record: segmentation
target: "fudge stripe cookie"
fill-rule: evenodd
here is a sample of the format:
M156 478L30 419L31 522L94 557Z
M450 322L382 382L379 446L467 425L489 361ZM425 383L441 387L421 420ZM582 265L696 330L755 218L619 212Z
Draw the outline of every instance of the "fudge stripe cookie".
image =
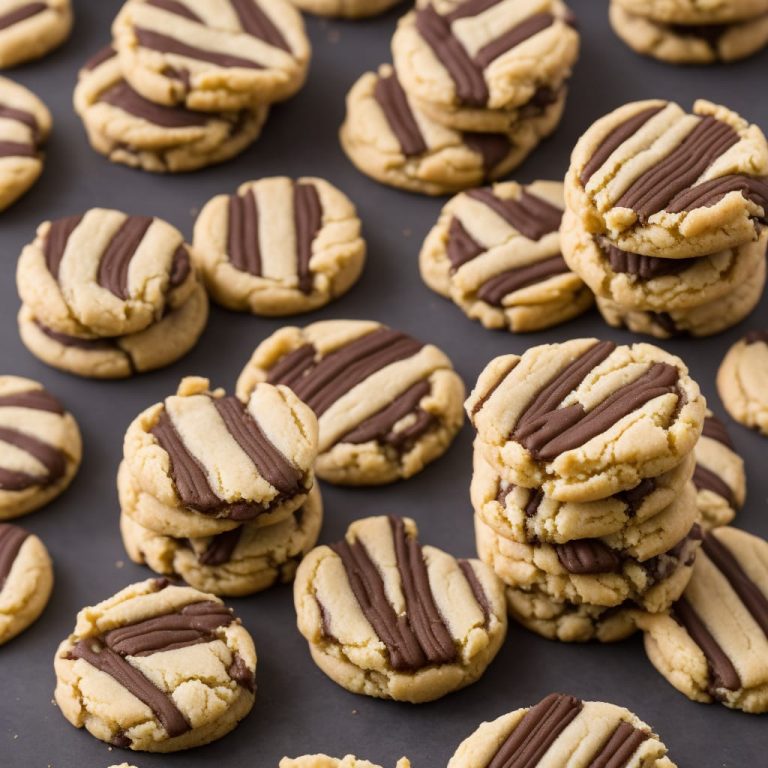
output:
M70 0L46 0L42 2L26 2L22 0L4 0L0 6L0 68L7 68L42 56L59 45L69 34L72 24L72 14Z

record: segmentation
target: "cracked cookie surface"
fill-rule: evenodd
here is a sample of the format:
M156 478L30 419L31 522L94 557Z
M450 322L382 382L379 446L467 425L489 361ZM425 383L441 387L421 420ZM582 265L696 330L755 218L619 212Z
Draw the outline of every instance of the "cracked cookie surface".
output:
M768 373L768 332L763 330L752 330L729 349L718 370L717 377L717 390L728 413L739 423L768 435L768 395L765 384Z

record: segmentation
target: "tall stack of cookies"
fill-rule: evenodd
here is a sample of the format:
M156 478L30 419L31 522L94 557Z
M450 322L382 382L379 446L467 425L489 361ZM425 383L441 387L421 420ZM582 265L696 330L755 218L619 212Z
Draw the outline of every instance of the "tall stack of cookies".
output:
M92 57L81 70L73 101L94 149L115 162L154 172L178 172L194 170L234 157L258 138L271 104L294 95L305 82L311 51L300 13L286 0L237 0L208 4L184 0L128 0L113 23L113 43Z
M768 208L768 145L762 131L729 109L704 101L697 101L690 115L673 102L652 100L627 104L597 121L576 144L565 184L566 212L561 230L562 252L568 264L595 292L599 309L608 324L661 338L678 335L705 336L720 332L742 321L757 305L765 285Z
M592 338L530 348L522 356L506 355L489 362L465 406L477 431L471 492L479 556L505 581L509 611L525 626L541 635L565 641L618 640L634 632L637 613L665 611L687 586L700 537L695 489L690 480L695 466L694 450L705 420L705 401L681 360L649 344L622 346Z

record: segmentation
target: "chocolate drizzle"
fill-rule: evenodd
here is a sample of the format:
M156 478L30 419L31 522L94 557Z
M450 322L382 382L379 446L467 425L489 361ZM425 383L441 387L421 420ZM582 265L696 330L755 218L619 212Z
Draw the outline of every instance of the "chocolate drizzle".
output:
M299 290L305 294L310 294L312 290L313 277L309 267L312 255L312 244L322 226L322 205L316 187L312 184L301 183L294 185L294 214L297 252L296 256L298 281Z
M398 141L403 154L407 157L412 157L420 155L426 152L428 148L413 114L404 91L396 76L393 74L389 76L377 78L374 88L374 97L381 109L387 122Z
M698 258L677 259L659 258L628 252L621 250L604 238L599 238L599 244L601 249L606 256L612 270L617 273L628 274L635 276L641 280L650 280L669 275L676 275L692 267L699 262Z
M710 438L733 450L734 447L725 425L720 419L712 414L706 416L703 427L702 437Z
M139 95L124 79L99 94L98 101L109 104L133 116L162 127L171 128L197 127L206 125L209 118L205 114L179 107L156 104Z
M39 128L36 117L33 113L10 106L6 104L0 103L0 119L12 120L20 123L28 127L32 133L36 141L39 134Z
M44 389L32 389L5 395L0 395L0 408L9 407L17 407L44 411L61 415L66 412L60 402L48 392Z
M446 249L448 258L451 264L451 272L455 273L462 265L471 261L484 252L484 248L475 241L465 228L459 219L454 216L451 220L449 226L448 239Z
M229 197L228 212L228 231L227 252L232 266L237 270L246 272L255 276L260 276L262 267L259 239L259 218L256 200L253 190L249 190L241 195L234 194Z
M96 351L117 350L122 351L127 355L129 354L121 349L113 338L84 338L60 333L43 324L35 318L34 323L40 331L54 341L66 347L73 347L89 351Z
M569 273L569 269L561 255L556 255L545 260L508 270L490 279L480 286L477 294L480 299L493 306L502 307L504 298L513 292L546 280L556 275Z
M270 18L262 9L256 0L230 0L231 5L237 15L243 30L250 35L274 47L290 53L290 48L281 32Z
M252 693L256 692L255 676L253 672L247 665L244 659L238 653L234 653L232 662L228 669L228 673L231 679L248 691Z
M5 157L26 157L33 158L37 156L37 148L31 144L22 142L8 141L0 141L0 158Z
M146 0L147 4L153 6L195 22L203 24L203 20L190 8L186 4L180 0Z
M693 187L683 190L667 203L666 210L671 213L678 213L688 211L695 208L713 206L726 195L735 191L740 192L744 198L763 208L762 222L768 221L768 178L757 178L734 174L703 182Z
M243 530L242 525L229 531L213 536L204 551L198 555L197 560L202 565L212 567L223 565L231 561L232 556L241 538Z
M66 471L66 462L65 457L61 450L33 436L12 428L0 427L0 442L4 442L14 446L24 451L36 459L44 468L45 474L38 476L31 475L25 472L0 468L0 489L15 491L19 491L34 485L40 485L45 486L53 484L63 477Z
M187 278L191 270L191 263L189 253L186 245L182 244L176 250L172 258L171 266L169 276L169 287L175 288L181 285Z
M480 67L485 68L496 59L508 51L524 42L535 35L551 26L555 23L555 17L549 13L537 13L527 18L522 22L482 47L474 56L475 63Z
M495 133L463 132L462 138L467 147L481 156L484 175L489 176L493 174L495 170L507 157L512 146L509 138L506 134Z
M587 574L616 573L621 569L621 558L618 553L611 549L599 539L580 539L561 544L555 545L557 556L562 566L571 574Z
M222 53L201 48L187 44L171 36L148 29L137 27L134 32L137 41L140 46L150 50L182 56L209 63L222 68L234 68L263 69L262 65L254 61L230 54Z
M522 189L519 198L501 198L495 195L491 189L487 188L471 189L465 195L488 206L511 226L529 240L538 241L546 235L558 231L563 214L562 210L543 199Z
M44 243L44 256L48 270L54 278L58 278L60 264L70 236L83 219L82 214L51 221Z
M734 495L732 490L718 474L698 463L695 468L692 480L697 490L711 491L725 500L731 508L735 509L736 505Z
M83 71L92 71L105 62L117 55L116 51L112 45L107 45L100 50L90 58L86 62L83 66Z
M656 488L656 483L654 478L645 478L635 487L616 494L616 498L626 504L629 517L634 517L637 513L646 499Z
M460 568L470 588L477 603L480 607L484 616L484 626L487 627L493 614L491 606L487 595L478 577L469 561L463 559L457 561Z
M44 2L32 2L16 8L0 16L0 30L3 30L28 18L48 10L48 5Z
M592 759L586 768L625 768L630 764L630 760L642 743L651 737L649 732L635 727L628 722L622 721L618 725L598 754Z
M17 526L5 523L0 523L0 592L1 592L9 575L24 542L29 537L29 533L23 529Z
M153 217L135 216L128 216L112 238L101 258L98 270L98 281L100 285L108 290L116 296L124 300L130 298L129 281L129 270L130 264L148 229L154 221Z

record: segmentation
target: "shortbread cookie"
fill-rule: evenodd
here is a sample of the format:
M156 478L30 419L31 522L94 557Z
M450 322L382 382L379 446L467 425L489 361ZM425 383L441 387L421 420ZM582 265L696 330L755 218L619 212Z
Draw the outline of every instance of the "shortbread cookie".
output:
M546 495L558 501L595 501L635 487L643 480L668 472L685 458L700 436L705 413L705 401L682 360L648 343L623 346L594 339L575 339L562 343L532 347L522 355L505 355L492 360L483 371L465 406L478 434L478 446L493 468L508 482L530 488L542 488Z
M608 703L582 701L572 696L553 693L533 707L520 709L483 724L460 745L448 764L448 768L505 768L509 766L540 766L606 767L635 766L645 768L676 768L667 755L667 749L650 727L627 709Z
M135 91L123 77L118 56L113 47L108 46L91 58L80 72L74 95L75 108L83 121L92 147L112 161L154 172L176 172L189 171L222 162L240 153L257 138L268 114L268 106L258 105L228 112L196 112L179 105L169 106L151 102Z
M0 211L8 207L29 189L39 177L43 169L43 156L42 151L51 129L52 121L48 109L32 92L8 79L0 77Z
M717 389L724 406L733 419L768 436L768 391L766 384L768 373L768 331L753 330L729 349L719 368L717 376Z
M746 496L746 478L743 459L737 454L724 423L709 411L704 422L702 435L695 448L696 466L692 479L697 491L697 506L700 512L702 525L707 528L729 524L744 504Z
M291 0L301 11L321 16L354 19L365 18L381 14L398 4L400 0Z
M628 308L661 313L688 309L712 302L730 293L758 274L766 258L766 247L768 243L768 229L763 229L757 240L712 254L688 259L657 258L619 250L604 237L587 233L574 212L566 211L561 228L562 253L570 268L582 278L596 295Z
M290 315L317 309L348 291L360 276L365 258L366 245L360 234L361 222L351 201L335 187L323 179L306 177L294 181L287 177L273 177L242 183L235 194L215 196L203 207L195 223L194 252L198 266L214 299L225 307L270 316Z
M166 311L176 309L188 299L198 283L182 234L175 227L156 217L128 215L116 210L93 208L83 214L45 222L39 226L35 240L24 248L19 259L16 277L20 296L41 323L57 332L74 336L119 336L141 331L160 319Z
M665 23L687 25L713 25L729 23L754 18L768 12L768 0L615 0L627 11Z
M487 566L476 560L459 560L433 547L419 545L417 526L410 518L372 517L352 522L343 541L318 547L305 557L297 571L294 594L299 630L307 640L315 663L335 682L354 693L415 703L433 700L476 681L495 657L506 635L507 621L502 584Z
M53 587L53 573L51 561L47 549L38 537L17 526L0 522L0 646L30 626L40 616L48 601Z
M768 11L758 17L728 24L710 25L691 25L669 24L629 12L616 0L612 0L610 7L610 22L616 34L636 52L663 61L676 64L704 64L716 62L731 62L748 57L758 52L768 44Z
M217 597L191 588L172 586L164 579L153 579L128 586L104 602L80 610L73 633L58 646L54 661L57 682L54 699L65 718L78 728L85 727L94 737L121 748L154 752L171 752L206 744L228 734L251 710L255 696L256 653L251 637L232 612Z
M403 87L417 100L427 102L447 113L465 108L502 109L527 104L540 86L561 82L568 74L578 55L579 39L571 12L560 0L470 0L443 8L440 2L426 4L401 18L392 41L394 64Z
M673 258L687 258L710 254L759 239L760 223L768 220L768 145L762 131L727 108L700 99L694 105L693 114L686 114L679 105L659 99L629 103L597 121L580 139L573 152L565 186L566 201L589 233L607 236L619 250L650 256Z
M365 760L360 760L351 755L348 755L342 759L334 758L319 754L291 758L285 757L280 761L279 768L381 768ZM410 761L402 757L394 768L410 768Z
M288 98L304 84L310 56L310 48L300 13L286 0L129 0L115 19L112 30L123 73L134 89L152 102L169 105L184 104L191 109L215 112L241 109Z
M534 331L553 326L579 315L593 304L592 294L579 277L568 269L560 249L559 227L563 212L562 183L538 181L524 187L514 182L499 183L490 188L474 189L456 196L444 208L437 223L426 238L420 254L421 276L430 288L453 301L472 319L478 319L486 328L505 328L514 332Z
M520 164L539 143L557 127L563 112L566 94L564 89L552 102L522 112L514 120L506 120L503 132L464 132L444 126L417 108L402 88L389 65L382 65L377 73L367 72L355 83L347 96L347 115L340 132L341 144L347 155L360 171L380 182L396 187L432 195L448 194L504 176Z
M728 707L754 713L768 712L768 544L765 540L734 528L720 527L706 535L692 577L682 599L677 602L669 613L637 619L645 633L645 647L651 662L672 685L692 700L704 702L718 701Z
M26 0L0 0L0 68L6 68L41 57L57 47L68 37L72 26L73 17L70 0L44 0L40 2L30 2Z
M178 520L184 520L183 536L198 537L226 531L245 521L265 526L286 519L304 503L313 483L312 469L317 450L317 421L312 411L287 387L259 383L243 402L219 389L210 392L208 379L189 377L181 381L177 393L143 411L129 426L124 439L125 466L135 486L156 501L155 517L149 521L134 514L139 523L160 533L178 537Z
M30 512L48 503L67 488L79 468L82 452L81 436L75 419L58 400L36 381L11 375L2 375L0 379L0 520L12 519Z
M672 505L678 504L695 465L694 455L690 454L676 467L659 477L643 479L636 487L607 498L589 502L560 502L545 496L540 489L531 489L513 485L502 479L476 448L470 491L472 504L477 515L500 536L526 544L542 543L565 544L575 539L596 538L613 535L622 548L640 529L639 524L655 517Z
M193 587L222 596L244 596L266 589L277 583L287 583L292 581L301 558L316 545L322 522L322 503L319 488L316 484L310 492L305 503L287 519L270 526L243 525L215 536L203 538L178 538L162 535L142 526L123 512L120 523L123 542L133 562L147 565L158 573L181 578Z
M463 423L461 404L465 390L462 382L446 355L435 347L373 321L334 320L318 322L302 328L285 327L270 336L257 347L237 381L237 395L245 401L262 381L289 387L317 413L319 424L319 453L315 467L317 475L328 482L353 485L383 484L414 475L445 452Z
M143 330L126 336L108 337L83 337L59 333L41 323L27 305L22 305L18 317L20 335L27 349L40 360L55 368L84 377L106 379L123 378L169 365L187 354L195 345L206 326L208 317L208 296L202 285L197 284L191 296L179 307L168 312L162 319Z

